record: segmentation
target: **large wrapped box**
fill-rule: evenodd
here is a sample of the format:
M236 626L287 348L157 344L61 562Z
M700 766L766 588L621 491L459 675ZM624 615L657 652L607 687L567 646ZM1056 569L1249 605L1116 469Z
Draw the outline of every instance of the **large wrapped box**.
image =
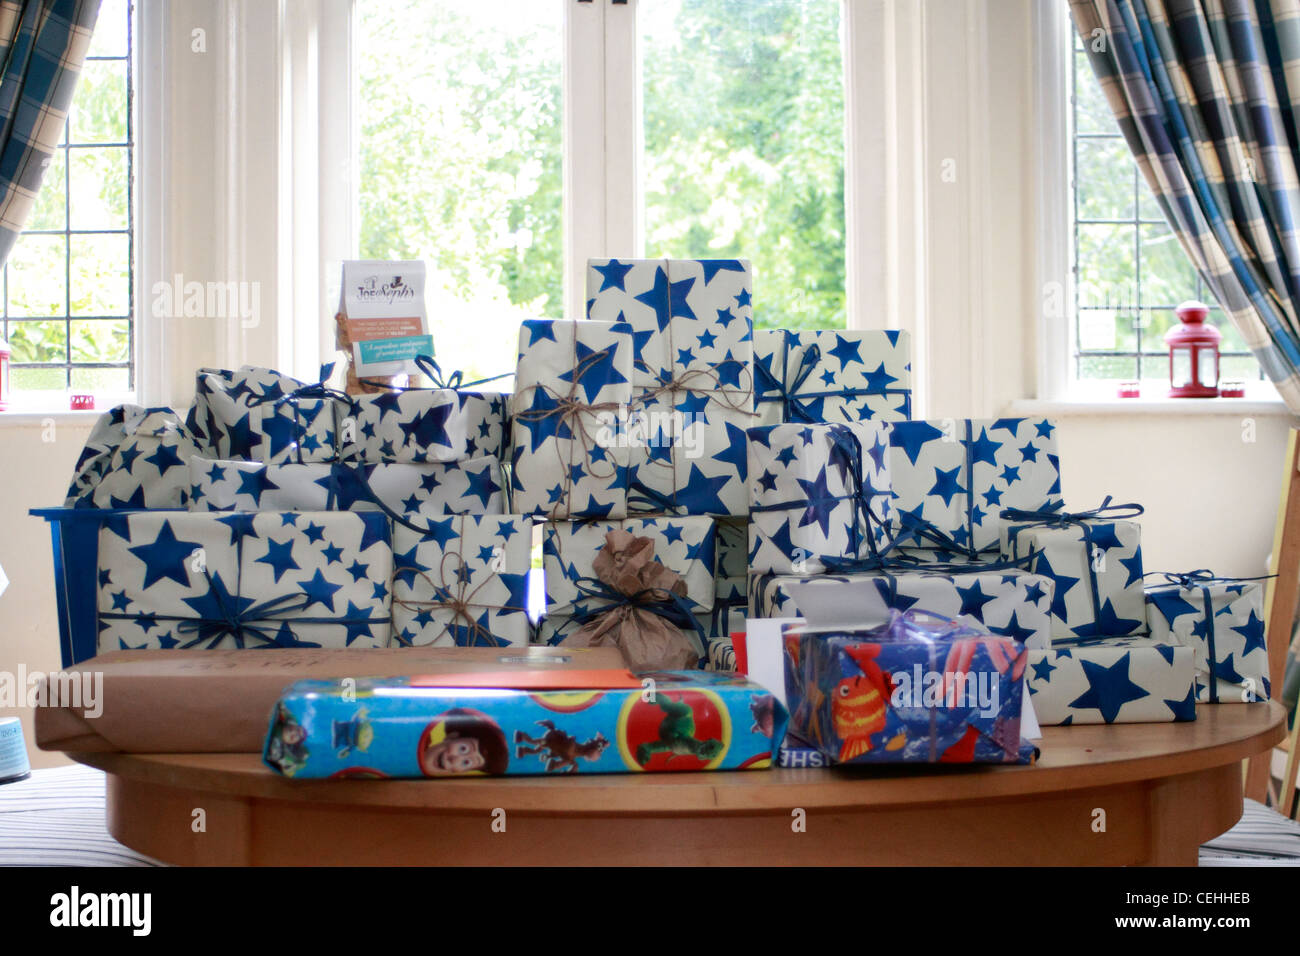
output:
M588 268L588 317L592 320L630 324L634 335L633 395L636 407L628 424L630 506L650 512L744 516L747 507L745 430L753 424L752 272L745 260L590 260Z
M1026 679L1039 725L1188 721L1195 719L1196 680L1192 649L1147 637L1082 639L1069 646L1058 644L1048 649L1030 649Z
M1025 521L1031 513L1012 508L1003 512L1000 549L1004 559L1028 559L1027 568L1054 581L1052 608L1052 634L1054 640L1146 634L1140 525L1122 516L1135 516L1143 510L1137 505L1109 506L1108 501L1093 512L1071 514L1050 508ZM1115 517L1104 517L1110 511Z
M1191 648L1196 674L1196 701L1205 703L1253 702L1271 697L1264 617L1264 587L1258 580L1215 577L1207 571L1178 575L1166 575L1167 584L1148 588L1145 595L1147 625L1153 639Z
M418 646L497 646L528 645L532 631L527 609L532 523L529 517L510 515L459 515L431 521L428 532L420 533L399 524L394 527L393 627L394 643Z
M620 518L626 515L629 450L621 429L632 394L633 340L628 324L580 321L525 320L521 326L515 391L511 401L512 454L511 458L512 502L516 512L553 518Z
M389 644L392 555L388 520L383 514L343 512L234 513L230 514L159 511L124 515L105 522L99 534L98 585L99 649L266 647L383 647Z
M755 395L756 426L793 422L846 422L870 420L907 420L911 418L911 384L910 337L906 331L889 330L795 331L780 329L754 331Z
M889 428L889 472L893 496L893 522L899 546L930 550L937 559L949 561L956 555L996 554L999 545L1000 511L1009 508L1040 510L1062 502L1055 425L1044 419L1015 419L943 419L890 423Z
M885 606L904 612L914 608L986 628L990 632L1016 640L1028 647L1049 647L1051 630L1049 611L1052 603L1053 583L1049 578L1016 569L982 571L973 565L968 573L954 568L931 572L923 567L841 575L830 574L799 576L752 574L750 592L751 616L788 618L808 616L796 596L798 592L808 602L817 589L842 587L846 584L875 591Z
M244 366L235 371L202 368L197 374L196 396L186 424L205 456L217 459L255 460L274 463L331 461L337 458L336 414L340 408L340 399L322 384L309 384L267 368Z
M826 570L828 560L847 560L867 557L885 545L891 506L886 424L871 422L852 423L788 424L749 429L750 545L749 567L754 572L813 574Z
M1026 649L1017 641L919 612L894 612L887 624L865 628L792 628L783 633L786 673L786 689L791 731L840 764L891 763L1016 763L1030 760L1034 749L1021 741L1020 728Z
M65 506L125 509L175 509L183 507L189 476L188 464L190 457L200 453L194 437L171 409L121 405L110 410L98 419L80 456Z
M370 511L386 509L402 516L423 518L448 514L500 514L505 511L504 480L498 459L488 457L452 462L360 464L337 462L268 464L259 462L219 461L196 457L191 460L188 506L191 511L314 511L337 510Z
M457 687L456 678L395 678L355 681L352 687L336 681L301 681L288 688L275 709L264 753L265 762L283 775L299 778L399 777L404 778L513 774L609 773L765 769L771 766L774 748L784 736L786 712L772 694L746 679L691 670L634 676L630 673L592 671L569 675L550 673L546 682L497 674L492 683Z

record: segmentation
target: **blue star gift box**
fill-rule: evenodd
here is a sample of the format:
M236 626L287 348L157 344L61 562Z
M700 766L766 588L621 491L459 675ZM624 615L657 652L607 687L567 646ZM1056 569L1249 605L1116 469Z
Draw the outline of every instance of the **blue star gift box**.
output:
M1237 703L1264 700L1270 698L1269 664L1265 633L1263 585L1259 581L1211 580L1205 581L1188 580L1185 584L1174 583L1148 588L1145 595L1146 621L1152 638L1192 649L1196 676L1196 700L1201 703Z
M153 508L173 509L182 508L189 477L188 461L200 451L192 436L176 414L169 409L123 405L112 409L99 418L81 455L66 504L70 507L133 509Z
M529 517L514 515L460 515L431 520L427 533L420 533L399 524L394 526L393 629L394 643L406 646L496 646L528 645L532 633L527 611L528 579L531 561L532 521Z
M352 406L338 420L340 457L345 460L368 463L452 462L467 457L467 422L458 393L451 389L430 389L418 388L352 396Z
M709 648L707 669L715 672L724 673L734 672L736 668L736 659L733 641L730 636L722 636L710 642Z
M752 573L815 574L827 569L824 560L864 558L885 544L891 504L887 425L861 421L857 423L787 424L749 429L748 434L750 505L749 568Z
M524 320L520 331L516 386L510 405L512 506L517 513L553 518L621 518L626 514L629 450L619 427L632 396L633 339L629 325L593 321Z
M1069 646L1058 644L1048 649L1030 649L1025 677L1039 724L1043 725L1188 721L1195 719L1196 679L1192 648L1144 636L1135 637L1084 639Z
M846 422L870 420L894 421L911 419L911 386L910 337L907 332L895 330L796 331L780 330L755 330L754 342L756 426L792 422Z
M188 504L190 511L301 511L334 510L366 511L382 510L378 501L391 512L405 516L437 516L449 514L501 514L505 512L504 481L498 459L486 457L450 463L349 464L345 462L268 464L259 462L219 461L196 457L191 459Z
M716 521L717 561L714 611L710 617L709 634L710 639L723 637L736 630L744 630L747 605L748 542L748 518L718 517Z
M240 459L275 463L332 461L337 458L336 413L347 413L337 398L318 393L320 388L267 368L244 366L237 370L200 369L197 375L195 400L186 423L204 455L215 459Z
M99 534L97 602L100 652L128 649L303 647L384 647L389 645L392 557L388 519L384 515L335 512L228 514L152 511L114 517L103 524Z
M891 423L889 427L889 470L893 496L893 523L899 546L926 551L947 562L964 553L997 555L1001 512L1004 508L1039 509L1062 501L1055 425L1046 419L1015 419L941 419ZM934 537L918 536L917 529L923 527L938 532Z
M752 272L747 260L640 260L592 259L588 267L588 318L631 325L635 346L633 381L636 416L627 426L630 443L629 508L645 512L744 516L747 504L745 430L757 422L753 414Z

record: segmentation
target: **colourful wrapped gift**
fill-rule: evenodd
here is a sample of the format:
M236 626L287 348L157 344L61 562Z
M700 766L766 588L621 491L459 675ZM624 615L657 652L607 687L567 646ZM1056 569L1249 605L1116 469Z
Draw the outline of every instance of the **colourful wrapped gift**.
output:
M336 410L341 407L346 412L348 397L322 385L332 367L322 368L322 383L309 384L267 368L244 366L237 371L202 369L197 373L196 396L186 424L205 456L217 459L255 460L274 463L331 461L337 458Z
M893 612L888 623L873 628L791 628L783 634L790 730L839 763L1006 763L1023 761L1020 723L1026 650L1018 641L922 612Z
M188 460L199 451L193 437L175 413L169 409L119 405L99 417L79 459L65 506L131 509L174 509L183 507L189 477Z
M284 775L305 778L441 777L470 775L607 773L768 769L776 742L784 738L787 714L771 693L743 678L696 671L661 672L634 677L628 672L576 671L589 682L527 683L518 689L508 686L514 675L501 673L496 687L458 687L441 679L393 678L352 681L301 681L288 688L273 713L264 756L267 764Z
M880 422L823 424L788 424L749 429L750 542L749 567L754 572L813 574L826 569L825 558L849 559L866 557L885 545L891 503L886 426Z
M995 419L945 419L890 423L889 430L889 470L894 502L893 523L900 546L934 550L934 558L950 562L956 554L995 554L998 550L1001 509L1040 510L1061 501L1059 468L1054 424L1044 419Z
M1202 703L1253 702L1271 697L1264 617L1264 588L1260 578L1222 578L1204 569L1182 574L1165 574L1166 583L1145 590L1146 621L1152 638L1191 648L1196 672L1196 700Z
M392 560L389 525L385 515L342 512L227 514L151 510L106 520L98 538L99 651L148 648L292 647L383 647L389 643Z
M1057 644L1048 649L1031 649L1028 653L1027 681L1039 725L1188 721L1195 719L1196 677L1192 649L1147 637L1113 638L1080 639L1071 645Z
M804 600L809 600L809 589L840 586L847 582L857 587L874 589L886 606L903 612L915 608L986 628L993 633L1015 639L1028 647L1049 647L1051 628L1049 613L1054 588L1051 579L1014 568L983 570L973 565L968 572L952 568L937 571L901 566L888 571L800 576L752 574L750 592L752 617L806 617L792 591L802 591Z
M745 260L592 260L588 268L588 318L630 324L635 342L633 381L636 409L627 429L630 440L629 506L635 510L663 513L745 515L747 506L745 430L754 424L753 395L752 272Z
M403 645L428 646L501 646L529 644L532 630L527 613L528 576L531 562L532 521L528 517L511 515L459 515L431 521L428 533L420 533L399 524L394 527L393 626L394 642Z
M513 506L518 513L547 516L553 519L623 517L626 513L628 448L619 431L632 395L632 329L623 322L525 320L521 327L515 392L511 404Z
M754 330L755 395L756 425L876 420L908 420L911 416L911 383L910 338L907 332L894 330L797 331L779 330Z
M1001 552L1008 559L1028 559L1027 569L1052 579L1055 587L1051 610L1053 640L1146 634L1140 526L1129 518L1138 516L1144 510L1136 504L1112 505L1108 496L1099 508L1086 512L1068 513L1055 506L1035 511L1012 509L1002 511Z

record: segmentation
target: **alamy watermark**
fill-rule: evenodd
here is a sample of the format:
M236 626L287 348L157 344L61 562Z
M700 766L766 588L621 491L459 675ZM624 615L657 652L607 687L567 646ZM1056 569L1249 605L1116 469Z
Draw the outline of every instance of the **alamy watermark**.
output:
M21 663L16 672L0 671L0 708L72 707L82 710L84 717L91 719L99 718L103 712L103 673L96 671L69 672L61 671L48 673L40 671L29 671Z
M159 318L182 318L238 319L241 329L255 328L260 322L260 281L186 281L184 274L176 273L171 281L159 280L151 286L153 316Z

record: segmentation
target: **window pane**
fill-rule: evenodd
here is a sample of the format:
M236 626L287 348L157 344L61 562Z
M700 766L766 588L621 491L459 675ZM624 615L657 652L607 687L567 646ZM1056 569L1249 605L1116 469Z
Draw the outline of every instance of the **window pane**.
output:
M15 368L11 370L11 379L13 388L17 391L24 390L56 390L61 391L67 388L67 370L61 366L56 368Z
M130 291L129 280L129 238L125 235L74 235L72 239L71 286L71 314L82 316L125 316L129 314Z
M128 95L126 61L88 61L84 63L68 118L71 143L123 143L127 138Z
M1079 307L1100 307L1127 310L1136 306L1135 230L1132 226L1083 224L1077 227L1077 240L1076 253L1078 272L1077 294Z
M66 152L59 148L52 155L35 202L32 217L26 228L31 231L44 230L62 230L66 228L65 175Z
M7 264L8 282L8 316L48 316L65 314L66 305L65 280L66 271L65 240L62 236L35 235L23 235L17 241Z
M128 51L128 0L104 0L101 4L87 55L91 57L106 56L126 56Z
M71 354L73 362L126 362L129 358L129 335L128 320L90 319L71 322Z
M1243 357L1229 356L1225 357L1221 356L1220 363L1220 374L1221 382L1227 380L1249 381L1260 378L1260 371L1258 363L1252 355Z
M1098 219L1131 219L1134 214L1134 164L1126 143L1121 139L1080 139L1077 144L1077 183L1078 199L1077 216L1079 220Z
M45 321L10 321L8 325L9 343L12 349L12 359L13 363L55 362L64 363L67 357L67 332L65 320L60 319Z
M70 198L71 228L88 230L125 229L128 224L128 151L124 148L102 147L98 148L76 148L69 150L71 166Z
M1142 357L1142 378L1144 382L1160 383L1167 386L1169 379L1169 358L1168 351L1144 353ZM1160 393L1149 393L1151 397L1155 397Z
M1222 335L1221 350L1225 352L1248 351L1245 340L1230 319L1219 310L1212 310L1207 321L1218 329Z
M762 297L756 296L755 324L766 327L831 328L845 325L843 90L839 0L666 0L641 5L639 29L643 63L645 227L647 255L695 258L743 256L752 260Z
M1081 356L1079 360L1079 378L1084 379L1107 379L1132 380L1136 378L1136 359L1132 357L1098 356Z
M462 368L470 378L509 372L514 366L519 321L525 317L562 316L561 147L562 7L557 3L518 0L471 3L452 0L369 0L358 5L358 42L361 258L425 260L428 271L427 305L435 347L443 367Z
M1196 271L1174 234L1165 226L1143 225L1142 230L1142 285L1143 305L1175 307L1182 302L1196 297L1198 290Z
M71 389L76 390L86 390L116 392L127 392L130 386L128 369L80 368L73 368L71 372Z
M1084 52L1078 49L1074 54L1076 74L1076 128L1078 133L1119 133L1118 125L1110 108L1100 84L1097 80Z

